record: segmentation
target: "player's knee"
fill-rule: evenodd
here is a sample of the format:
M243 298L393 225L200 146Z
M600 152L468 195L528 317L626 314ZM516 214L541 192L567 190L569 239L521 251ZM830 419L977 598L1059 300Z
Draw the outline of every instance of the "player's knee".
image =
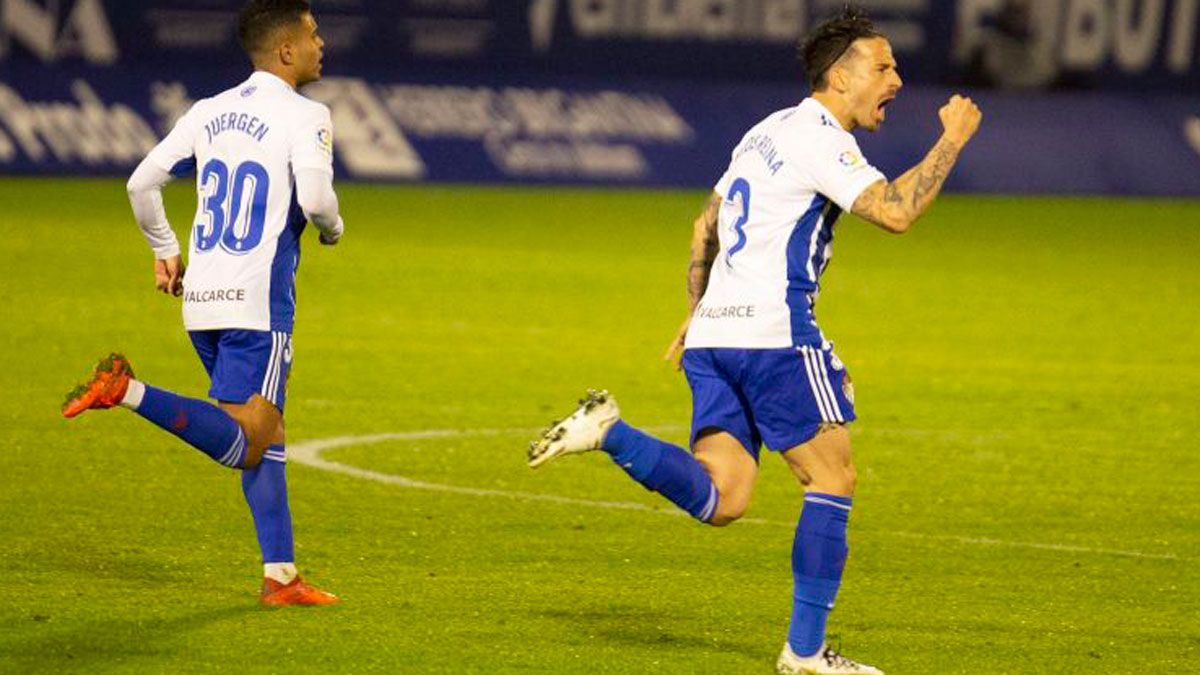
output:
M842 494L845 496L853 496L857 485L857 475L855 467L851 464L843 468L841 479Z
M257 467L261 463L266 449L255 449L248 446L246 454L241 466L242 469L252 469Z
M707 523L710 525L716 527L724 527L732 523L741 518L742 513L727 513L718 509Z
M246 438L247 448L243 468L253 468L259 464L268 448L276 442L276 437L281 435L281 429L275 420L263 419L252 416L250 419L239 421Z
M853 496L857 482L857 475L853 463L828 463L815 466L809 471L810 479L805 485L806 490L842 496Z
M728 495L721 494L718 498L718 502L713 514L707 523L717 527L722 527L730 524L743 517L749 506L749 500L748 496L732 494Z
M857 476L855 468L851 463L838 468L830 473L826 480L821 482L827 485L823 491L842 496L853 496L857 482Z

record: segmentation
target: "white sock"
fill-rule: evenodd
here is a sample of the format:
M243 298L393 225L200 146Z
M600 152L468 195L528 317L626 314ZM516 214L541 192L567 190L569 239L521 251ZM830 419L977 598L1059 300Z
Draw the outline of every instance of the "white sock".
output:
M125 393L120 405L133 410L137 410L143 399L145 392L145 385L136 379L130 379Z
M272 579L282 584L287 584L297 577L298 573L293 561L283 563L264 563L264 576Z

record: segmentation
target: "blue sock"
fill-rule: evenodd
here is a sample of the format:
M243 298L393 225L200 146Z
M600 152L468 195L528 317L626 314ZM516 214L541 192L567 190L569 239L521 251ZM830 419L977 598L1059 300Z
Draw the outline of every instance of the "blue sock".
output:
M833 607L848 553L846 533L852 498L821 493L809 492L805 498L805 503L797 526L792 555L792 565L794 581L793 611L788 633L788 643L796 655L807 656L816 653L824 642L827 616Z
M690 453L679 447L656 439L618 420L609 430L603 442L603 448L622 469L649 490L660 493L701 522L709 522L715 512L718 501L718 493L710 477L704 468Z
M232 417L218 407L202 400L186 398L146 384L144 398L135 410L141 416L200 450L215 461L231 468L239 468L244 461L247 450L246 438L240 426Z
M284 462L264 459L258 466L242 471L242 489L252 514L264 564L269 563L294 561L292 522L288 502ZM271 445L267 452L283 452L283 445Z

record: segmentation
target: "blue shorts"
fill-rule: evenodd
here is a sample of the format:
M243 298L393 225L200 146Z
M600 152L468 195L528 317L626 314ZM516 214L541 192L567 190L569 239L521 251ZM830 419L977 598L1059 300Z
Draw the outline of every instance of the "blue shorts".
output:
M255 394L261 395L283 412L286 395L286 385L292 362L292 342L290 333L278 331L260 331L232 329L189 331L190 338L211 380L210 397L219 401L244 404Z
M756 460L762 443L774 451L785 451L812 439L824 423L846 423L855 420L851 380L842 363L828 346L823 347L805 346L794 348L767 349L700 348L686 350L682 362L692 392L693 410L691 441L693 447L700 433L710 428L725 431L737 438Z

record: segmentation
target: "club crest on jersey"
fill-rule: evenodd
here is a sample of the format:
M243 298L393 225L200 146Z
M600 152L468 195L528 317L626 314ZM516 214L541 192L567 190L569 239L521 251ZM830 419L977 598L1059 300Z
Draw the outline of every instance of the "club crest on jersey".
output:
M327 153L332 155L333 147L333 141L331 129L326 128L322 128L317 131L317 142L318 148Z

